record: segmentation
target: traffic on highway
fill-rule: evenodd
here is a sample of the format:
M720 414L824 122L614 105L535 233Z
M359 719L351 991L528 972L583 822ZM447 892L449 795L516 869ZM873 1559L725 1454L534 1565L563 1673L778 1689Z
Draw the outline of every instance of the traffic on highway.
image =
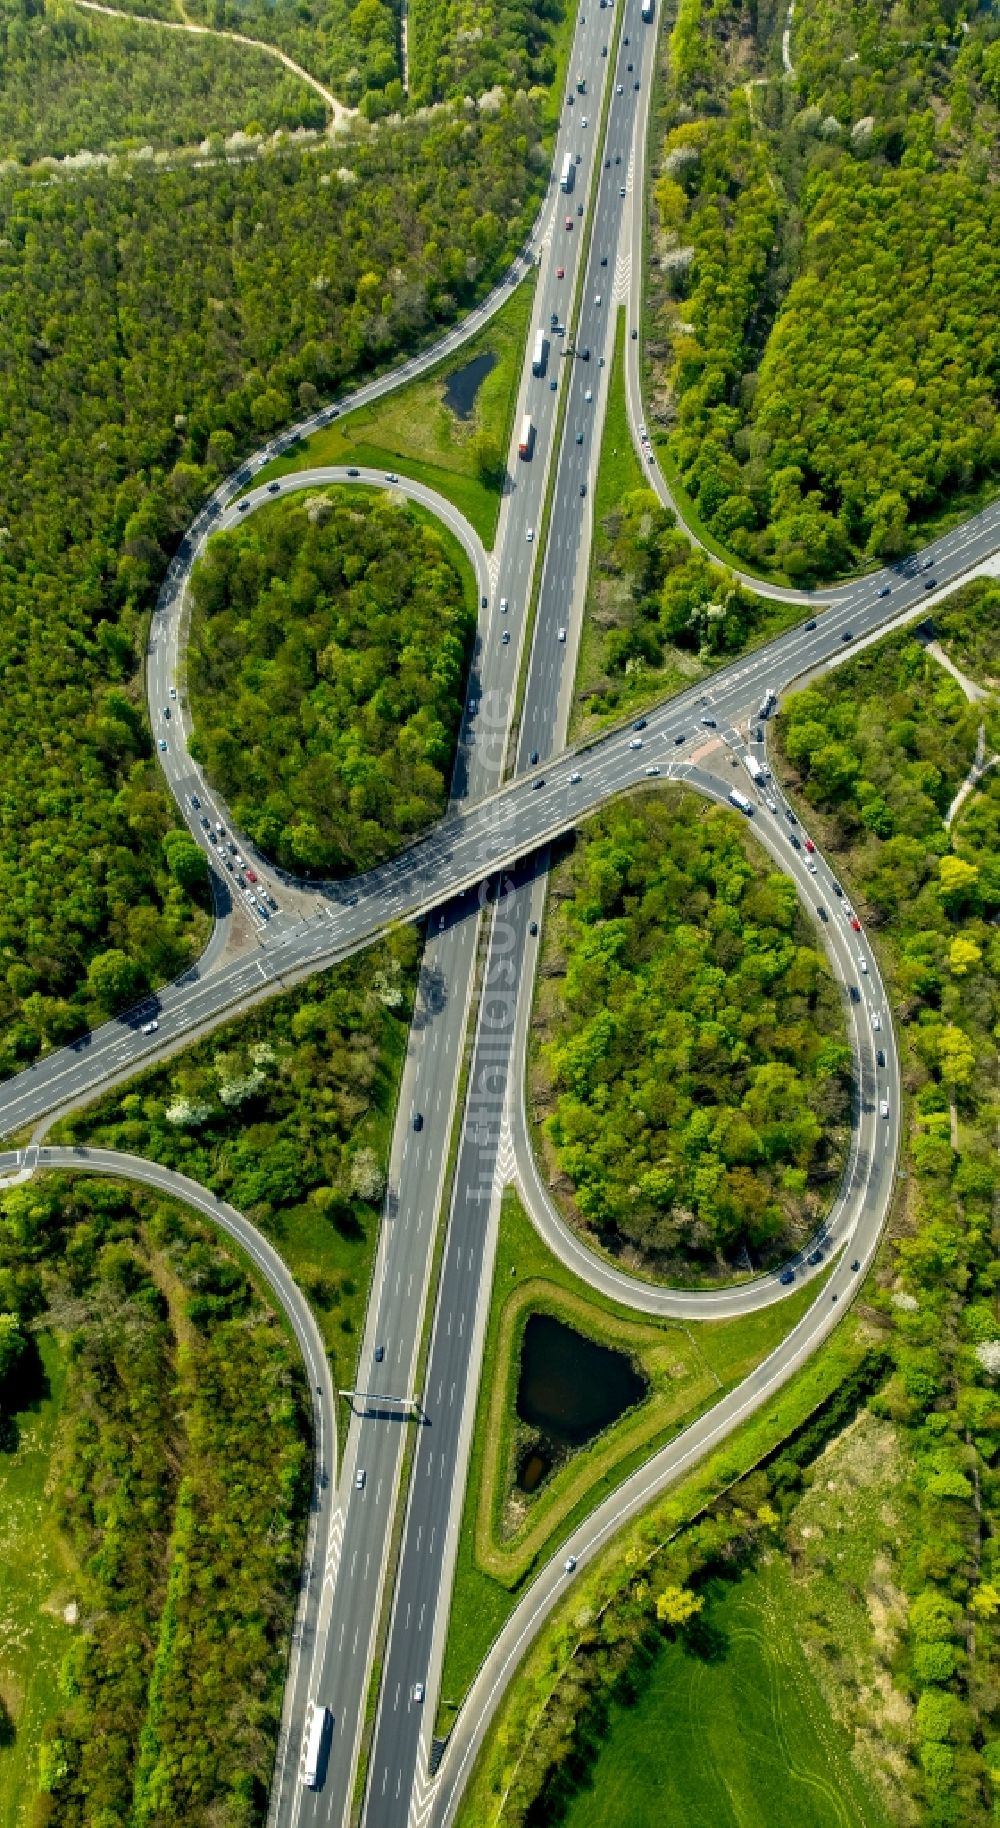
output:
M17 1176L45 1166L139 1175L203 1205L256 1259L292 1321L310 1375L317 1449L313 1501L270 1809L271 1828L347 1824L356 1797L367 1828L451 1822L500 1697L544 1618L617 1528L779 1388L830 1333L869 1269L882 1234L896 1171L901 1103L899 1065L887 996L873 948L835 873L769 774L766 727L788 686L843 661L894 623L915 617L1000 548L1000 506L991 506L909 563L821 593L778 592L802 603L802 622L624 727L576 749L566 743L590 558L592 509L619 305L626 306L626 392L631 430L653 487L670 502L642 421L638 336L647 130L657 25L651 0L587 0L576 25L548 195L513 275L435 347L274 440L221 486L187 531L165 581L149 636L146 690L159 761L188 828L208 856L217 920L204 956L171 985L0 1086L0 1127L6 1136L36 1125L32 1144L0 1159L0 1170ZM823 1227L782 1271L714 1292L660 1288L597 1260L561 1221L537 1168L524 1109L524 1072L550 844L615 794L675 780L741 812L814 919L840 991L854 1059L855 1093L849 1160ZM447 816L404 853L347 884L287 878L255 850L192 758L183 666L191 570L208 539L277 497L334 483L398 491L438 515L461 542L477 579L480 610ZM308 1306L274 1252L244 1219L180 1178L125 1157L45 1148L50 1118L213 1028L221 1019L362 948L399 920L427 919L421 990L402 1075L381 1232L354 1390L336 1393ZM445 1747L433 1739L503 1190L515 1178L542 1237L577 1275L640 1311L701 1320L750 1312L815 1281L817 1298L780 1346L740 1385L639 1468L582 1523L533 1580L485 1662ZM307 469L259 483L258 472L297 438L423 372L484 324L520 277L535 272L535 309L519 387L496 539L490 554L460 512L419 482L361 465Z

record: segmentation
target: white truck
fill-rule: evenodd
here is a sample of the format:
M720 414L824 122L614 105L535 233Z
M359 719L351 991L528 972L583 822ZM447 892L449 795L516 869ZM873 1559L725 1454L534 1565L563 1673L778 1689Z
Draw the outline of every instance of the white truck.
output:
M653 20L653 0L642 0L641 15L644 22L649 23Z
M765 693L764 697L760 705L758 714L760 718L765 719L769 717L777 705L777 695L774 690L769 688Z
M575 179L575 166L573 155L568 151L564 158L560 181L561 192L568 193L573 190Z
M734 788L730 792L728 796L730 802L748 817L753 815L753 807L749 799L739 790Z
M526 461L531 458L534 436L534 429L530 415L525 414L522 420L520 431L518 450L519 457Z
M536 377L545 375L548 346L547 339L543 331L539 328L535 339L532 360L532 372Z
M320 1786L321 1770L324 1754L330 1717L328 1708L318 1702L314 1704L307 1737L302 1783L308 1788L315 1789Z
M768 769L757 760L753 755L748 753L743 757L744 765L752 780L758 784L762 783L767 779Z

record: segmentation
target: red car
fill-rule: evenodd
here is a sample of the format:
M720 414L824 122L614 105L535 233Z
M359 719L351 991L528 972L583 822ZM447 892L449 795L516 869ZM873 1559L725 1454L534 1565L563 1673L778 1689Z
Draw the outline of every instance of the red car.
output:
M565 270L563 266L559 266L557 269L557 278L561 280L565 275Z
M806 852L814 853L816 848L814 842L808 837L804 840Z
M573 226L573 221L572 217L567 217L565 220L565 227L567 231L571 231Z
M248 868L245 873L249 881L256 883L258 880L258 876L253 870Z
M860 932L861 930L861 924L856 916L852 916L850 924L853 930Z

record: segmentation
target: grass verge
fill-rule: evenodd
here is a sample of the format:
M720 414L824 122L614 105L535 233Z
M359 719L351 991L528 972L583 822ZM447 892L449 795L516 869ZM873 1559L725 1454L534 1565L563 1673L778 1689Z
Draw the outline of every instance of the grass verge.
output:
M310 435L277 458L255 477L255 484L306 468L349 463L394 470L437 490L466 516L489 549L493 545L501 497L500 482L484 481L478 466L480 434L487 434L504 461L508 449L534 300L535 282L533 270L490 321L461 347L449 353L433 370ZM496 363L479 387L470 417L462 420L445 402L445 387L451 376L485 354L495 355Z
M778 1559L734 1584L716 1580L707 1588L705 1616L712 1653L700 1655L680 1638L664 1644L631 1706L612 1704L606 1738L589 1787L578 1792L565 1816L566 1828L601 1828L613 1820L619 1828L645 1828L654 1820L668 1821L672 1828L708 1828L734 1819L734 1802L742 1828L877 1828L887 1819L853 1765L847 1735L833 1723L797 1636L797 1606L787 1566Z
M569 1670L582 1633L592 1632L594 1620L635 1577L637 1569L654 1561L663 1545L804 1424L863 1361L867 1347L864 1323L853 1314L808 1365L687 1477L617 1535L602 1555L578 1577L527 1653L497 1715L472 1776L458 1820L461 1828L495 1828L499 1800L512 1783L514 1748L526 1744L561 1676Z
M485 1653L516 1604L518 1593L532 1571L604 1497L655 1451L744 1376L776 1345L816 1295L815 1286L798 1290L789 1301L733 1321L692 1324L643 1318L586 1286L560 1263L538 1236L515 1191L505 1193L442 1683L441 1729L447 1731ZM548 1313L614 1349L627 1351L649 1380L648 1398L559 1467L532 1499L523 1499L523 1514L509 1535L502 1534L504 1510L508 1510L517 1446L516 1391L524 1326L531 1312Z
M7 1717L16 1720L16 1730L0 1734L0 1828L28 1828L37 1787L38 1759L43 1727L60 1706L58 1671L75 1635L62 1613L74 1596L73 1565L67 1538L57 1529L50 1492L66 1383L66 1357L54 1334L44 1331L37 1336L43 1379L33 1405L10 1419L14 1451L5 1451L0 1462L0 1556L5 1574L0 1589L0 1702Z

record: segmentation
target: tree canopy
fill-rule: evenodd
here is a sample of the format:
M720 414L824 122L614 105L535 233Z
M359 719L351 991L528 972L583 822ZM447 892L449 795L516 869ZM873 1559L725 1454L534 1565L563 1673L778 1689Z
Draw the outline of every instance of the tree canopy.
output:
M847 1115L851 1060L840 1003L790 880L764 866L737 815L686 794L653 794L605 809L587 825L553 881L556 908L539 1008L543 1042L532 1076L533 1098L545 1116L544 1131L578 1217L611 1249L631 1249L670 1274L750 1249L768 1259L811 1228L836 1180Z
M331 148L278 151L245 164L221 161L66 176L0 172L0 469L0 667L5 681L0 804L0 1072L9 1072L93 1019L99 1008L86 989L89 961L109 949L126 953L141 988L175 976L204 943L205 918L163 846L177 819L154 760L138 676L149 614L168 561L194 509L238 455L317 398L428 335L485 287L522 237L538 188L533 156L540 130L538 104L521 95L485 112L443 109L384 133L363 129Z
M262 849L289 870L352 874L384 859L443 812L463 699L467 650L476 619L463 578L436 528L383 497L361 501L344 492L269 506L243 525L215 537L194 574L188 678L195 723L193 750L233 810L234 817Z

